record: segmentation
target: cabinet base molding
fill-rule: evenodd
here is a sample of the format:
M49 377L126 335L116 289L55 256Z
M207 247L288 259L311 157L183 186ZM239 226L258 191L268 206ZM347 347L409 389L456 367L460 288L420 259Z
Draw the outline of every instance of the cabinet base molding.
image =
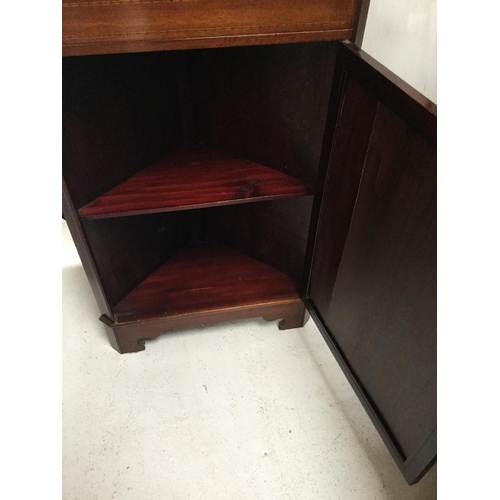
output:
M262 304L245 308L204 312L204 313L156 318L150 320L125 323L115 323L104 314L99 318L105 325L111 344L120 354L138 352L145 350L145 341L155 339L163 333L174 329L213 324L228 321L261 317L267 321L281 320L278 325L280 330L299 328L305 325L309 316L302 301L298 299L294 301L277 304Z

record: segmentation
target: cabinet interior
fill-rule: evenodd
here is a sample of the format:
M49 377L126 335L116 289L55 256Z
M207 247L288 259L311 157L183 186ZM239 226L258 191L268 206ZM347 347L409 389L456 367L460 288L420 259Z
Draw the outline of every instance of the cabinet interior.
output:
M206 308L239 307L250 304L296 299L303 270L307 237L330 93L336 49L335 42L69 57L63 58L63 177L92 254L105 295L116 316L133 320L173 313L188 314L190 307Z
M74 2L65 9L66 42L63 63L63 209L115 350L123 354L144 350L144 341L174 329L254 317L280 321L281 330L304 326L308 310L409 483L416 482L436 458L435 377L435 185L436 107L350 42L314 42L310 40L350 38L362 5L342 1L327 2L319 9L251 6L259 21L247 35L240 29L242 3L221 1L231 15L225 19L229 35L224 30L220 8L210 20L193 4L183 7L170 2L141 7L125 3L89 7ZM185 49L239 43L260 44L301 39L311 42L222 48ZM287 29L280 34L270 17L277 17ZM291 31L289 15L297 16L298 31ZM324 17L326 32L312 29ZM164 16L149 15L160 8ZM313 25L301 14L314 17ZM183 21L188 31L178 30ZM157 52L134 52L146 48Z

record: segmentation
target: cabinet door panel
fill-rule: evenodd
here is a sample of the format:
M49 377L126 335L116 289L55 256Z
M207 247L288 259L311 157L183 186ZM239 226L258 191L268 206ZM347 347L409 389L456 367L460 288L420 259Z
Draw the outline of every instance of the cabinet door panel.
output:
M333 146L325 163L325 184L322 197L317 200L318 222L316 232L312 234L314 245L307 299L311 312L409 483L415 482L436 458L436 121L435 107L349 43L339 53L334 96L336 109L333 130Z

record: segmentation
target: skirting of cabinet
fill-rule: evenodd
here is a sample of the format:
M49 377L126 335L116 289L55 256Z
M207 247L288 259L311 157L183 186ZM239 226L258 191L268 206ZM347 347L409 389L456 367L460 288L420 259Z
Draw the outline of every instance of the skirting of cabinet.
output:
M260 317L267 321L281 320L278 326L280 330L289 330L304 326L307 322L309 315L302 301L298 300L287 304L275 304L252 306L229 310L214 311L184 316L175 316L153 319L149 321L137 321L133 323L114 323L104 314L100 319L105 325L111 345L121 354L143 351L145 347L145 341L155 339L165 332L179 328L186 328L191 326L208 325L221 322Z
M267 321L281 320L278 326L280 330L299 328L305 325L309 318L308 314L302 301L298 300L290 303L252 306L230 310L215 311L184 316L160 318L147 321L140 321L133 323L118 324L113 322L103 315L100 319L105 325L111 345L121 354L139 352L145 350L145 341L154 339L167 332L174 329L213 324L228 321L261 317Z
M289 329L303 326L306 320L305 307L297 292L295 283L287 275L230 248L220 245L182 249L134 289L113 308L114 322L104 314L100 319L113 331L109 331L112 344L120 353L140 351L144 349L144 340L158 337L163 331L218 322L258 317L268 320L283 319L279 329Z

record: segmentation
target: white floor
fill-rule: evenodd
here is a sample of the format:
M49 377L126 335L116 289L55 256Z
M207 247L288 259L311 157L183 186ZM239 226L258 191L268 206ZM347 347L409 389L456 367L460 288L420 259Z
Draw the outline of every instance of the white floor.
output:
M436 465L416 486L407 486L391 457L312 321L303 328L281 333L273 322L250 320L172 332L147 343L143 353L120 355L110 347L103 325L97 320L99 312L65 222L63 221L63 500L112 499L128 500L179 499L364 499L436 499Z

